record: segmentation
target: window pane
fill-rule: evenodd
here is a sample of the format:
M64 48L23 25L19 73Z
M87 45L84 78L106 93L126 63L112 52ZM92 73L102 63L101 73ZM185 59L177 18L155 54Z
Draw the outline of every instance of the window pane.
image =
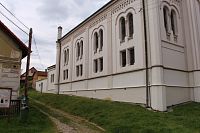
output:
M100 67L100 72L104 71L103 70L103 58L101 58L99 59Z
M66 71L66 79L68 79L68 68Z
M83 72L83 65L80 65L80 76L82 76Z
M78 78L79 74L79 66L76 66L76 75Z
M120 24L121 36L121 40L124 41L125 39L126 33L126 29L125 18L123 16L120 20Z
M83 41L81 41L81 47L80 45L81 48L81 52L80 50L81 56L82 58L83 54Z
M96 31L94 34L94 51L97 52L98 46L98 35Z
M129 55L130 61L130 65L134 65L135 61L135 57L134 48L130 48L132 49L129 49Z
M63 80L65 80L65 74L66 76L65 71L65 69L63 72Z
M66 62L66 57L67 55L66 50L64 50L64 65Z
M124 67L126 66L126 51L124 50L125 51L121 51L121 66Z
M164 21L164 25L167 33L169 31L168 26L168 17L169 11L167 7L164 7L163 9Z
M67 49L66 60L66 64L68 64L69 60L69 49Z
M98 69L98 63L96 59L94 61L94 73L97 73Z
M103 31L104 30L100 29L100 50L102 50L103 46Z
M172 9L171 16L171 27L174 35L176 35L178 31L177 24L177 19L176 12L173 10Z
M134 31L133 26L133 14L131 12L128 16L129 28L129 37L132 37L133 35L133 31L134 33L133 29Z

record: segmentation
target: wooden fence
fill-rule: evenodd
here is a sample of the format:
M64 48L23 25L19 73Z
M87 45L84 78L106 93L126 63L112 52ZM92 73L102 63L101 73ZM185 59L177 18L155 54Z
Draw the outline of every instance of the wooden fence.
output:
M10 107L11 108L0 108L0 117L11 116L20 114L21 100L11 100Z

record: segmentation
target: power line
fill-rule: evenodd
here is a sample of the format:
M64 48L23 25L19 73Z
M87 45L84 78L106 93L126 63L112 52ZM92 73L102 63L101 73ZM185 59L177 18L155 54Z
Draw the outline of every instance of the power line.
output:
M34 56L38 56L40 63L40 65L44 68L45 68L41 60L41 59L38 48L37 47L36 39L35 38L33 34L33 38L34 44L35 45L37 54Z
M1 14L14 25L23 32L27 35L30 35L28 33L21 28L10 19L4 14L0 11L0 15Z
M25 27L29 30L29 28L21 21L19 19L7 8L0 2L0 5L7 11L16 19L19 21L17 22L19 22Z

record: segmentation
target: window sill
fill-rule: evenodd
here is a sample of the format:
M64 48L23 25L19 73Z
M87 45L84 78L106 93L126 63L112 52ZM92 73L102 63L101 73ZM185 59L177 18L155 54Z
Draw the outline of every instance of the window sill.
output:
M128 40L132 40L133 38L133 36L128 37Z
M120 43L124 43L125 41L126 40L121 40Z
M174 35L174 42L177 42L178 38L178 35Z

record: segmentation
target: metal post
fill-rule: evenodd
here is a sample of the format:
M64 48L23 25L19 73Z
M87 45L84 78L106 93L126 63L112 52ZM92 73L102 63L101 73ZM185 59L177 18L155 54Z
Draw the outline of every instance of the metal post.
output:
M142 0L143 6L143 12L144 26L144 31L145 45L145 61L146 69L145 67L146 73L146 107L149 107L149 94L150 92L149 87L148 83L149 85L149 79L148 64L148 48L147 35L147 31L146 16L146 9L145 0Z

